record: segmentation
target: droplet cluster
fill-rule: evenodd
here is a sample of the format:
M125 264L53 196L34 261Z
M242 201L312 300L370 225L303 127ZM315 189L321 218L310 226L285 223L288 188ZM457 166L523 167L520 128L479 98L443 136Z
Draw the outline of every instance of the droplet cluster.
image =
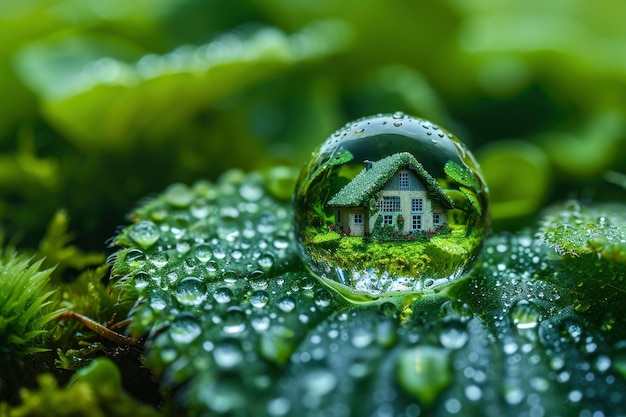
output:
M286 363L306 333L307 329L331 313L337 302L331 293L304 271L292 243L293 235L287 204L270 197L262 176L231 171L225 174L217 184L201 181L190 187L176 183L130 215L133 222L115 240L116 245L123 247L110 258L115 285L123 287L121 292L138 300L131 313L132 331L139 335L149 334L146 344L148 360L152 369L169 388L185 385L183 402L198 404L203 409L218 413L244 409L249 405L239 399L244 391L257 391L261 394L269 389L269 372L273 367ZM215 388L211 395L204 394L211 387ZM228 382L235 376L236 383Z
M487 190L478 166L468 149L454 136L433 123L397 112L392 115L379 115L358 120L347 125L333 134L315 151L303 170L296 188L294 203L294 222L301 255L312 272L344 292L375 298L385 295L427 291L450 281L466 272L480 249L489 224L489 210Z

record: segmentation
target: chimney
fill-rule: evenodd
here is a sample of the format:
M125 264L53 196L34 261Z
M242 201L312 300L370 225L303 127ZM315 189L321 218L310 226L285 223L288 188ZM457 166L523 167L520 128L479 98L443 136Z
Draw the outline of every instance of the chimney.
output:
M373 161L368 160L364 160L363 162L365 165L366 170L370 170L372 168L373 162Z

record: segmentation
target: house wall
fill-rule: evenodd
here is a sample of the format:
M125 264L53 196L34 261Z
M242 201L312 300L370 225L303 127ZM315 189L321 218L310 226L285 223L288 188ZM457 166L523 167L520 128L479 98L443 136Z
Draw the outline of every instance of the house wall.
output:
M447 217L443 209L439 206L434 206L432 202L428 197L425 191L399 190L391 190L385 189L380 194L380 202L386 196L396 196L400 197L400 205L401 211L397 212L386 212L380 211L370 218L369 225L369 230L373 230L374 224L378 216L389 215L393 215L393 224L396 225L398 214L402 214L405 220L403 230L399 231L402 233L411 233L413 225L413 215L421 215L421 231L427 231L432 230L441 225L447 224ZM412 198L423 198L423 208L422 212L412 212ZM440 213L441 224L437 225L433 224L433 212Z
M337 208L335 214L335 219L340 218L340 221L335 222L340 225L341 228L350 230L350 236L363 236L365 233L365 228L369 223L367 211L365 208ZM354 214L361 214L363 219L363 223L359 224L354 223Z

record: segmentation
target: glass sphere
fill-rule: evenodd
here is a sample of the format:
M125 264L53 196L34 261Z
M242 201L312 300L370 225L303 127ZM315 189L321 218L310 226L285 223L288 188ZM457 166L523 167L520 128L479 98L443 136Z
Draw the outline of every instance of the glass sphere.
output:
M435 288L465 273L479 252L489 225L488 192L477 163L465 145L454 136L431 122L397 113L390 115L378 115L357 120L332 134L312 155L299 177L294 196L294 223L301 256L311 272L331 286L359 299L376 298L420 292Z

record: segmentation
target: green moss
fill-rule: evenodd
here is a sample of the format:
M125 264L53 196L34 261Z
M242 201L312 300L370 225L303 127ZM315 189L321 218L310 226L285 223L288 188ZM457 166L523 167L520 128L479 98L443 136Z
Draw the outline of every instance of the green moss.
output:
M52 270L42 268L43 260L35 261L31 258L20 255L9 249L0 249L0 393L14 389L19 381L33 376L43 365L42 361L37 359L38 355L49 350L48 338L52 325L52 321L59 311L55 311L55 305L52 291L48 291L47 286Z

